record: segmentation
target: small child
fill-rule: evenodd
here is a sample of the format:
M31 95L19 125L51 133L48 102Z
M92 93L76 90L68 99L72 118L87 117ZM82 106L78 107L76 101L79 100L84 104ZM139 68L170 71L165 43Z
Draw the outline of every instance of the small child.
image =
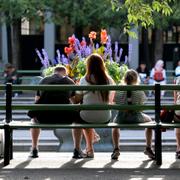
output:
M4 83L6 84L7 83L18 84L19 82L19 80L17 72L14 66L13 65L8 63L8 64L5 65L5 69L3 75L5 79Z
M17 72L15 68L12 64L9 63L5 65L5 67L3 75L5 79L4 80L4 84L9 83L16 84L20 84L21 82L18 76ZM13 95L13 97L17 97L19 93L23 93L21 92L14 92Z
M144 91L140 91L135 90L137 91L116 91L116 92L114 100L116 104L122 105L126 104L131 105L140 105L145 103L146 97ZM140 111L136 111L123 110L119 111L117 115L113 121L120 124L123 123L129 124L136 123L143 123L152 121L152 119L146 114ZM117 160L120 154L119 140L120 134L119 128L114 128L112 131L112 137L114 148L111 158ZM127 85L137 85L139 84L139 80L138 73L134 70L131 69L126 72L124 79L124 84ZM155 155L151 148L152 136L152 129L148 128L145 130L146 138L146 147L144 152L149 158L154 159Z

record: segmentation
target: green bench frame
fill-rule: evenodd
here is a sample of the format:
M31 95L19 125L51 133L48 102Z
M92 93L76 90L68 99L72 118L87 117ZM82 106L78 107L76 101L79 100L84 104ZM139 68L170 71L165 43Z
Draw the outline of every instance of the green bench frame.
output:
M180 105L171 105L161 106L161 101L160 90L180 90L180 86L170 85L164 85L162 86L159 84L148 86L144 85L132 86L102 85L85 86L69 85L38 85L34 86L30 85L13 85L8 83L8 84L0 86L0 90L6 90L6 105L0 105L0 109L6 111L6 115L4 123L0 125L0 128L4 129L5 138L4 155L4 166L8 165L13 157L13 130L16 129L45 128L43 129L69 128L67 129L78 128L124 128L133 129L146 128L150 128L154 129L155 133L155 160L157 165L161 165L162 163L162 128L175 128L180 127L180 124L165 124L160 122L160 113L161 109L180 109ZM123 91L130 90L154 90L155 94L155 105L93 105L83 105L78 104L74 105L66 104L39 104L27 105L29 104L22 105L18 104L14 105L12 102L12 95L13 91L22 90L44 90L44 89L52 91L71 90L119 90ZM121 124L110 123L108 124L32 124L29 122L14 122L12 118L12 110L73 110L105 110L109 109L122 110L155 110L155 121L152 123Z

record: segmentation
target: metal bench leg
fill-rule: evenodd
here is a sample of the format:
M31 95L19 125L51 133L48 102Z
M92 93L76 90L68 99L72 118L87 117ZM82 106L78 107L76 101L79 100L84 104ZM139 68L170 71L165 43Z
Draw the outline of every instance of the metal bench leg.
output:
M10 129L9 125L5 125L4 128L5 141L4 150L4 166L8 165L10 161Z
M10 160L14 159L13 158L13 131L14 130L10 129Z
M157 125L156 129L155 127L155 155L156 163L158 166L162 164L162 134L160 125Z

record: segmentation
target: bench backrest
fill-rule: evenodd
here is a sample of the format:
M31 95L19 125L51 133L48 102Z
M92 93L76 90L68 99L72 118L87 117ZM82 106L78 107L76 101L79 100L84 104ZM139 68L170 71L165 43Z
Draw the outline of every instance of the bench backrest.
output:
M118 110L154 110L155 116L155 121L156 123L160 123L160 113L161 109L180 109L180 105L161 105L161 90L180 90L180 86L174 85L162 85L158 84L152 85L134 85L136 86L130 85L127 86L123 85L94 85L88 86L66 85L13 85L9 83L5 84L7 85L2 85L0 86L0 90L5 90L6 92L6 106L0 105L0 109L6 110L6 118L5 116L6 123L8 123L12 121L12 110L73 110L92 110L96 109L97 110L113 109ZM29 90L27 91L34 90L32 91L41 90L59 91L64 90L90 90L118 90L122 91L133 90L153 90L155 93L155 104L153 105L109 105L111 104L105 105L99 105L95 104L91 105L75 104L77 105L71 104L37 104L30 105L28 104L22 104L24 105L16 104L17 105L12 104L12 95L13 91L20 91L22 90Z

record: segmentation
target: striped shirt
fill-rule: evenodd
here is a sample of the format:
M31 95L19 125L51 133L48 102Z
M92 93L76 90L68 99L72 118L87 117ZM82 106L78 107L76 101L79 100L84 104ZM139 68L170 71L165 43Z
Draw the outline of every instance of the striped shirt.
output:
M145 95L144 91L132 91L131 94L132 104L136 105L137 104L144 104L144 103L147 99L146 95ZM116 104L121 104L119 105L128 104L127 101L127 92L125 91L116 91L115 97L114 100Z

